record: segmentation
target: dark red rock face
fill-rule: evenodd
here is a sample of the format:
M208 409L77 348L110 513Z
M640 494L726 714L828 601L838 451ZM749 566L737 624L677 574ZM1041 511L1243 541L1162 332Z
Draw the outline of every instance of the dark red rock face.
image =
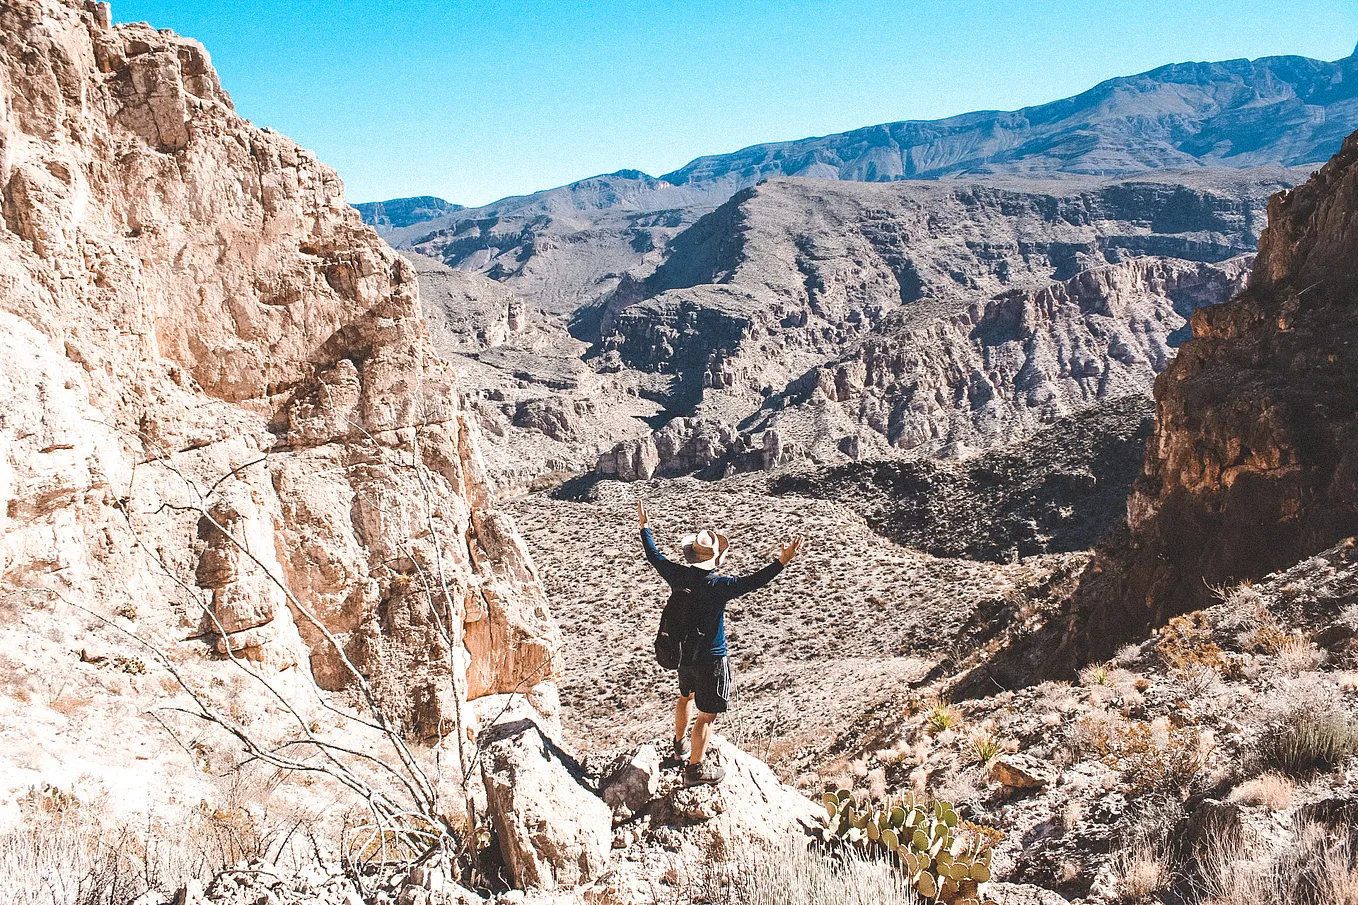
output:
M1358 531L1358 135L1347 138L1341 151L1305 185L1273 196L1249 288L1231 302L1201 309L1192 316L1193 337L1156 381L1156 431L1148 446L1144 475L1136 483L1128 506L1130 531L1110 543L1085 577L1068 643L1081 659L1100 657L1174 615L1207 604L1215 586L1257 578L1309 556Z

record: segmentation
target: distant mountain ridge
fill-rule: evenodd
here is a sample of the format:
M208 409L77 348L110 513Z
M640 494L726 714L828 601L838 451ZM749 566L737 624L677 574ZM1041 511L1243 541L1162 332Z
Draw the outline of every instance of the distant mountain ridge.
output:
M419 209L433 216L391 216L392 204L439 199L402 199L359 208L387 207L390 224L363 216L402 246L461 220L538 213L556 216L603 210L653 211L702 204L715 206L742 188L779 175L870 182L986 175L1126 175L1161 169L1319 164L1336 151L1347 134L1358 128L1358 54L1332 62L1297 56L1172 64L1134 75L1109 79L1076 96L1013 111L979 111L931 121L907 120L820 137L755 145L727 154L705 156L659 178L632 169L594 177L554 189L503 199L480 208L438 210L432 204Z
M1089 175L1123 175L1154 169L1220 166L1299 165L1327 160L1358 121L1358 55L1329 63L1295 55L1209 63L1170 64L1138 75L1110 79L1074 97L1009 112L981 111L938 120L889 123L819 138L751 146L731 154L702 157L660 178L678 186L694 181L725 181L739 187L780 174L866 182L965 175L1075 173Z
M453 204L435 196L418 196L374 202L362 203L353 205L359 212L364 222L379 228L391 229L404 227L431 220L441 215L466 209L461 205Z

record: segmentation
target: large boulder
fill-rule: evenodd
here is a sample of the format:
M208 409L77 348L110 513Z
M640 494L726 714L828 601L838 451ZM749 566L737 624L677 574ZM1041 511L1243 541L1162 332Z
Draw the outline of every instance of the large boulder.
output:
M552 890L580 885L599 875L606 865L612 842L612 814L605 802L584 785L582 769L558 747L531 720L525 719L493 727L483 737L482 776L486 790L487 806L501 853L516 888Z
M728 855L752 845L775 846L784 844L789 837L803 835L817 824L817 807L794 789L780 782L767 765L719 737L714 737L706 755L727 771L724 780L716 786L677 787L651 806L652 825L680 827L685 838L703 852Z

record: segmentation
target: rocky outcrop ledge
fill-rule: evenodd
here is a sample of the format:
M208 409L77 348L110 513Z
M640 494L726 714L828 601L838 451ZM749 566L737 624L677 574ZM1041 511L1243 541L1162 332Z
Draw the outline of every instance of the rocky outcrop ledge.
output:
M1248 289L1229 303L1200 309L1192 317L1193 337L1155 384L1156 424L1141 476L1128 503L1129 529L1095 563L1082 586L1080 613L1069 639L1081 656L1102 656L1173 615L1208 605L1215 588L1259 577L1317 553L1342 538L1358 534L1358 224L1358 137L1356 133L1308 183L1273 196Z

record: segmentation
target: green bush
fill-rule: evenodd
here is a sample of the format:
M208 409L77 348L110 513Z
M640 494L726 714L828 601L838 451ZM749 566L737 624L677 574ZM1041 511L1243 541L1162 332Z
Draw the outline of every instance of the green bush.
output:
M1339 768L1347 757L1358 754L1358 728L1345 714L1304 706L1292 710L1266 729L1259 740L1259 753L1265 764L1289 776L1304 777L1319 772L1327 772Z

